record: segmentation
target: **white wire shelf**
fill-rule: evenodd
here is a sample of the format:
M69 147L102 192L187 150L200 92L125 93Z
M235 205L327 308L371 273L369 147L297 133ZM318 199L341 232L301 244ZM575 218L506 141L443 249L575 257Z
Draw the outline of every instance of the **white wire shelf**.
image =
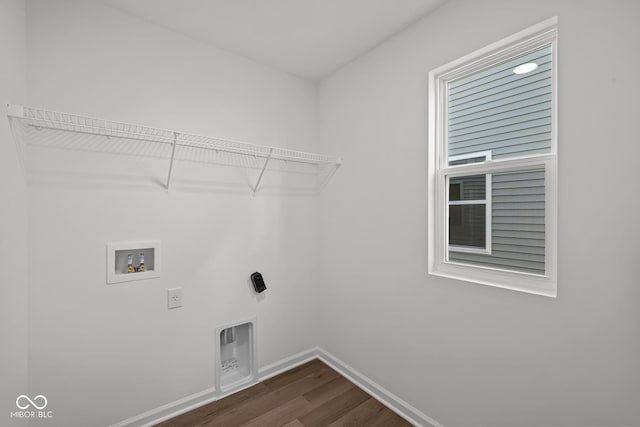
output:
M257 192L265 171L272 169L286 171L286 168L275 166L273 161L281 161L284 165L297 164L311 169L311 173L326 176L321 188L328 182L333 174L342 164L342 158L319 154L247 143L243 142L133 124L38 108L34 107L9 104L6 109L12 128L18 123L23 126L23 133L30 131L49 130L104 137L100 142L78 139L64 141L65 148L104 152L129 153L169 159L166 187L168 189L171 183L174 160L197 161L207 161L210 156L201 154L208 151L215 154L217 163L245 167L252 167L260 169L260 173L251 190ZM26 151L24 146L20 146L16 138L19 152L24 160ZM151 148L148 143L157 144L162 147ZM122 140L128 140L130 144L121 144Z

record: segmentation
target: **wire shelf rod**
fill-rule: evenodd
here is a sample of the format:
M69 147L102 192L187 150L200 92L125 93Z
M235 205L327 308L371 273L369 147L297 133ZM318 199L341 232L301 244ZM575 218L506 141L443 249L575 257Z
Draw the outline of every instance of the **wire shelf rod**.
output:
M57 144L61 143L69 149L103 151L112 154L134 155L169 159L166 181L164 186L168 191L174 174L175 160L194 161L212 161L225 165L251 167L260 171L256 181L248 184L255 195L262 182L267 170L315 175L321 191L342 163L342 159L338 157L254 144L227 139L203 136L134 124L90 117L19 105L9 104L7 108L7 114L21 159L26 162L26 146L31 145L42 145L38 141ZM71 134L88 135L93 138L67 137L61 133L66 132ZM46 133L36 137L37 131L50 130L55 134ZM272 160L281 161L285 164L273 165ZM286 164L290 162L301 165L297 168ZM215 151L215 156L199 150ZM168 147L163 147L153 144L162 144ZM28 130L36 128L36 132Z
M120 126L119 128L92 125L71 121L74 116L68 115L69 121L53 120L34 113L34 117L26 116L12 116L18 119L26 121L29 125L38 128L128 139L162 143L172 145L205 149L243 155L282 160L315 165L322 164L336 164L339 159L317 154L257 145L225 139L182 133L176 142L172 136L174 132L166 130L79 116L75 119L99 121ZM45 113L54 114L64 114L51 112L45 110ZM131 126L141 130L131 130ZM239 147L229 147L229 145L239 145Z
M107 138L114 138L125 139L135 141L143 141L174 146L174 140L172 139L151 138L147 137L143 139L139 137L122 135L108 135L85 131L63 129L55 127L31 124L27 125L33 127L38 130L47 129L64 132L70 132L87 135L98 136L103 136ZM176 142L175 145L178 147L192 148L234 154L238 154L265 159L270 155L267 153L243 152L239 150L230 149L207 145L200 143L196 144L192 143L182 143ZM316 166L323 164L330 165L334 165L339 163L339 159L333 160L302 160L289 156L281 155L273 156L272 154L271 159L294 162ZM186 159L176 158L175 159L182 161Z
M139 141L145 141L165 144L173 146L174 142L173 138L134 132L116 131L106 128L85 125L69 124L67 126L88 128L94 130L101 130L101 133L84 130L63 128L58 126L29 123L28 125L38 129L47 129L65 132L79 133L89 135L95 135ZM190 141L184 138L176 145L178 146L210 150L251 156L265 158L269 157L269 153L247 149L235 148L229 148L218 145L214 142L187 142ZM322 164L335 164L338 159L307 159L291 155L280 154L276 153L271 155L272 159L315 165ZM49 121L42 119L25 119L28 120ZM216 139L213 141L226 141ZM313 155L312 153L303 153Z

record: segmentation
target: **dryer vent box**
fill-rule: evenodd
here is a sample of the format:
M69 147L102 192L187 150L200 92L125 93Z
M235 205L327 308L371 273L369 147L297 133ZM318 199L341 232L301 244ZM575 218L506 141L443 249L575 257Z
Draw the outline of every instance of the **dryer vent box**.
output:
M216 328L216 364L215 368L216 384L216 389L223 394L257 381L255 344L256 340L255 331L255 320L241 323L231 324Z

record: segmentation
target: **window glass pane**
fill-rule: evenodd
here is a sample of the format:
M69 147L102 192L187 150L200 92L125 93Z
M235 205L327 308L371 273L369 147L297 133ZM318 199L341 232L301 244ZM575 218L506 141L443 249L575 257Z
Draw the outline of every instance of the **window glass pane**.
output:
M492 174L491 223L491 254L478 254L449 251L449 261L483 266L528 273L545 274L545 172L543 168L505 173ZM452 208L466 207L470 205L450 206L450 229L458 233L458 228L452 225L452 218L459 222L458 216L462 217L463 213L454 212ZM454 243L450 237L450 245Z
M449 185L449 201L485 200L486 196L486 175L476 175L472 176L469 176L450 178Z
M493 159L532 155L550 152L552 117L552 48L548 46L448 83L447 94L447 148L449 158L482 151L491 151ZM516 67L524 64L537 64L535 69L523 74L513 73ZM458 160L453 160L449 165L460 164Z
M449 245L477 248L486 248L486 204L466 204L464 205L451 205L449 208Z
M477 163L485 161L487 159L484 157L472 157L474 158L469 158L454 160L450 160L448 165L452 166L466 164L473 163Z

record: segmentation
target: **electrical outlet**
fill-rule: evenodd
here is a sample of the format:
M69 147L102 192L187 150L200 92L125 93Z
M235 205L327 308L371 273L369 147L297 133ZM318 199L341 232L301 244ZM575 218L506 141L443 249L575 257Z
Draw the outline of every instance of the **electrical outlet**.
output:
M182 288L175 288L171 289L168 289L168 309L178 308L182 306Z

